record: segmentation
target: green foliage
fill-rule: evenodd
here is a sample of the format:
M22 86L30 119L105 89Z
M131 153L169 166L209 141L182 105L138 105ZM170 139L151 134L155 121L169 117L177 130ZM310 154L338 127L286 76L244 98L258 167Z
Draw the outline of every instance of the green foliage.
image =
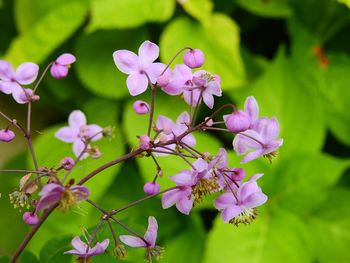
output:
M287 0L237 0L237 2L241 7L254 14L262 16L271 17L277 17L275 18L282 17L288 17L292 16L293 12L293 11L289 5Z

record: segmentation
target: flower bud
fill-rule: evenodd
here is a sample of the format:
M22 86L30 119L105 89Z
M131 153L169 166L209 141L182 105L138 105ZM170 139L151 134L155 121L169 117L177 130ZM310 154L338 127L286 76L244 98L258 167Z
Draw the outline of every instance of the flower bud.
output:
M238 133L246 130L249 129L251 122L249 115L245 112L241 111L234 111L232 114L224 115L223 118L228 129L230 131L234 133Z
M156 182L149 182L145 184L143 188L144 192L149 195L153 195L159 193L160 187L160 185Z
M134 102L133 107L134 111L138 114L142 115L148 113L150 108L148 103L144 101L140 100L138 100Z
M26 224L31 225L36 225L39 221L39 219L36 213L34 212L25 212L23 215L23 220Z
M242 168L234 168L230 171L232 171L231 176L231 178L235 181L242 181L245 176L246 173L244 169Z
M63 169L68 171L72 169L73 169L74 165L75 165L75 161L70 157L65 157L65 158L61 160L61 167L63 167Z
M206 126L211 127L213 124L213 119L209 118L210 117L205 117Z
M52 63L52 65L50 70L51 76L57 79L65 78L68 75L69 69L72 63L74 63L76 60L75 56L69 53L65 53L61 55Z
M0 130L0 141L4 142L8 142L12 141L15 137L15 136L14 132L8 129L4 129Z
M197 68L201 67L204 63L205 59L204 55L202 51L198 49L191 49L186 52L183 58L184 64L191 68Z
M147 135L143 135L139 137L139 145L142 150L148 150L150 147L150 139Z

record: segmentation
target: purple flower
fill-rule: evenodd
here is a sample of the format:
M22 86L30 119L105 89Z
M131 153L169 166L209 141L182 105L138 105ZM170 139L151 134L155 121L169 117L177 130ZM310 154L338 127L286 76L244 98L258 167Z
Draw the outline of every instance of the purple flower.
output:
M251 120L249 116L246 112L242 111L238 110L240 111L234 111L233 113L226 115L223 116L223 118L225 122L225 124L228 130L234 133L238 133L246 130L250 128L251 124Z
M213 95L218 96L222 96L221 85L221 78L217 75L213 75L203 70L201 70L194 73L192 81L193 83L193 87L186 90L184 90L184 99L189 105L196 106L201 98L202 97L205 104L211 109L213 108L214 104L214 99Z
M75 161L70 157L65 157L65 158L61 160L61 167L65 170L69 171L69 170L73 169L74 165L75 165Z
M183 58L184 63L189 67L192 68L197 68L201 67L204 63L205 59L204 55L202 51L198 49L189 49L185 54Z
M0 141L4 142L8 142L12 141L15 137L15 136L14 132L8 129L4 129L0 130Z
M145 135L143 135L139 137L139 145L142 150L149 150L150 148L150 140L149 136Z
M238 189L234 194L230 191L228 191L218 197L214 202L214 206L221 211L221 216L224 222L229 222L237 225L240 223L247 224L254 220L256 216L256 210L255 208L263 204L267 201L267 196L262 193L261 189L255 181L263 175L260 174L252 176L250 180L240 185Z
M36 225L39 221L39 219L36 213L34 212L25 212L23 215L23 220L26 224L31 225Z
M69 116L68 122L69 126L64 127L58 130L55 135L57 138L64 142L73 143L73 151L77 157L80 155L85 148L85 142L90 141L96 141L102 138L102 133L103 129L99 126L94 124L88 126L84 113L78 110L74 110ZM84 153L81 158L82 160L88 156L88 153Z
M145 258L148 262L152 262L152 256L156 257L157 260L161 257L164 251L163 247L156 246L156 243L158 228L157 220L152 216L151 215L148 219L148 227L146 232L143 238L129 235L122 235L119 237L122 242L127 245L131 247L137 248L142 247L147 249L146 257Z
M71 64L73 64L76 60L75 56L69 53L65 53L61 55L53 62L53 63L51 67L50 72L53 78L60 79L66 77L68 74L69 69Z
M166 93L170 95L178 95L182 93L184 89L188 89L192 87L192 77L193 79L192 71L190 68L185 65L181 64L177 64L172 72L169 68L162 76L158 78L157 82L161 87L162 90Z
M11 94L16 101L21 104L28 102L28 100L23 99L23 95L30 92L27 88L25 93L23 87L20 85L27 85L33 83L37 77L39 68L36 64L29 62L22 63L15 71L13 67L9 62L0 59L0 91L6 94ZM27 95L33 95L32 93Z
M147 182L144 186L143 188L144 192L148 195L153 195L159 193L160 187L160 185L156 182Z
M148 113L150 109L149 104L147 102L140 100L138 100L133 103L133 108L136 113L142 115Z
M126 50L119 50L114 52L113 55L114 61L118 69L122 72L129 75L127 79L127 86L129 91L132 96L138 95L146 91L148 84L148 77L153 85L166 67L166 65L159 63L153 63L159 56L159 47L155 44L149 41L144 41L140 47L138 52L138 56L134 53L130 51Z
M65 211L73 205L79 202L87 199L90 193L86 187L78 185L72 186L68 188L58 184L53 183L49 183L43 187L39 194L40 198L37 204L36 209L36 213L44 209L46 209L58 203L61 210Z
M106 239L102 242L97 242L95 246L94 247L90 247L79 238L81 237L75 236L71 242L74 249L64 252L64 254L69 254L76 255L80 258L85 259L87 259L93 256L104 253L107 248L109 244L109 239Z
M283 139L277 139L280 130L278 122L276 118L269 119L264 117L257 120L253 126L253 128L237 134L233 141L233 147L238 155L242 155L248 153L242 160L241 163L244 163L255 159L261 156L266 156L271 162L271 158L276 155L277 150L283 143Z

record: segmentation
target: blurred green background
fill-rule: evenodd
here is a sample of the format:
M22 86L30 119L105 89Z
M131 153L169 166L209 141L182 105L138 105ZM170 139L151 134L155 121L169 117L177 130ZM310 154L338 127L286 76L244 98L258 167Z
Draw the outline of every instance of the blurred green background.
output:
M222 77L223 98L216 99L215 106L231 101L242 107L246 95L254 95L258 100L262 115L276 116L280 123L284 144L272 165L261 159L243 166L251 174L262 171L265 175L261 180L263 191L269 195L269 201L259 211L259 217L252 225L236 227L222 222L213 208L211 197L185 217L174 209L162 210L158 198L121 213L119 218L142 234L146 227L148 215L155 215L159 223L159 244L165 246L166 252L161 262L226 263L280 263L350 263L350 111L350 0L89 0L0 0L0 57L16 64L30 60L41 65L41 69L63 52L72 52L77 58L68 78L57 81L48 76L39 89L41 100L35 104L33 123L36 149L40 165L49 167L57 165L63 156L72 155L71 147L55 139L53 135L57 128L65 124L68 114L75 109L81 109L87 114L89 122L103 126L112 125L116 127L115 140L98 142L103 155L99 160L84 160L72 175L78 179L100 165L126 152L137 143L136 135L145 133L145 117L135 116L130 106L136 98L129 96L125 83L126 76L117 70L112 59L112 52L118 49L130 49L135 51L146 38L159 44L161 52L160 60L166 64L181 47L190 46L202 49L206 56L205 69ZM35 236L20 262L71 262L73 258L61 254L68 249L72 235L81 234L81 225L90 228L97 224L100 215L85 204L66 214L54 213ZM92 199L107 209L116 208L143 196L142 185L156 174L155 167L150 160L140 158L107 170L87 184L92 188ZM21 214L10 206L8 196L18 183L20 174L0 174L0 257L0 262L8 262L6 256L13 252L29 229L21 220ZM32 168L21 135L14 142L0 145L0 168ZM232 136L221 134L197 135L199 149L216 153L221 144L230 150L230 164L239 166L239 160L232 151ZM185 107L180 98L158 95L157 111L175 118ZM26 107L16 105L9 96L0 94L0 110L24 122ZM165 175L160 182L163 187L171 186L166 177L174 174L183 166L182 162L171 158L160 159ZM128 262L142 262L144 251L129 249L127 258ZM116 262L111 254L96 257L92 262ZM110 235L106 227L98 236L99 240ZM149 93L138 97L149 101ZM208 112L203 108L201 114L203 118ZM0 128L7 124L0 118ZM116 226L117 234L124 232Z

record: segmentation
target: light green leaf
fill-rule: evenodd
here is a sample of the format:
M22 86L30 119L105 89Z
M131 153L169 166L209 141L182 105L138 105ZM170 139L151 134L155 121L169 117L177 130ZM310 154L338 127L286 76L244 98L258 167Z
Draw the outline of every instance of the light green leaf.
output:
M92 18L89 26L89 30L123 28L131 28L139 26L147 22L162 22L168 20L173 14L175 7L175 0L130 0L126 1L122 0L92 0L91 13L92 11Z
M241 6L241 7L254 14L257 15L265 17L271 17L282 18L289 17L293 15L293 11L291 7L289 6L288 1L289 0L236 0L237 4Z
M211 21L211 17L213 9L213 2L210 0L186 0L184 1L179 1L179 4L181 4L185 11L192 16L202 23L205 24Z
M178 18L171 22L163 32L160 39L161 55L162 60L167 63L179 50L185 47L199 48L204 52L206 59L203 68L213 73L220 75L223 89L228 89L241 86L245 83L245 72L239 49L240 38L238 25L230 18L222 14L214 13L210 22L205 27L201 24L184 17ZM175 61L175 63L183 63L180 55Z
M72 249L71 244L70 246L71 238L72 237L58 237L60 238L55 237L55 238L49 240L42 248L40 252L40 263L67 263L71 262L72 256L70 255L65 255L64 252L69 250Z
M129 93L126 85L126 79L127 75L119 71L115 66L112 55L115 50L122 49L129 49L136 51L141 43L148 37L143 30L121 31L111 30L109 31L100 31L85 35L82 35L79 39L76 46L76 52L78 59L76 63L76 68L78 76L88 89L101 96L112 98L119 98Z
M25 30L25 31L14 39L5 56L5 59L15 63L19 63L25 61L32 61L38 63L42 62L48 55L74 33L84 20L87 13L88 5L88 0L79 0L77 1L64 1L48 11L43 12L45 15L41 16L40 20L28 22L34 24L27 26L31 28ZM32 7L25 9L26 13L34 7ZM21 25L27 22L20 22Z
M349 208L350 190L343 188L338 188L331 193L329 198L320 208L316 213L311 216L310 221L310 225L313 231L313 235L315 243L315 254L317 258L317 262L324 263L331 263L335 262L340 263L346 263L350 261L350 253L349 249L350 245L350 212Z
M338 2L345 4L349 9L350 7L350 0L338 0Z
M21 255L19 259L19 262L22 263L39 263L39 260L37 258L31 251L25 250Z
M284 210L268 211L259 211L258 217L250 226L240 226L237 228L230 224L225 224L219 216L215 221L214 228L209 234L205 250L204 263L209 263L213 262L220 263L232 262L241 263L278 263L282 262L287 263L307 263L311 262L310 240L308 229L300 218Z

